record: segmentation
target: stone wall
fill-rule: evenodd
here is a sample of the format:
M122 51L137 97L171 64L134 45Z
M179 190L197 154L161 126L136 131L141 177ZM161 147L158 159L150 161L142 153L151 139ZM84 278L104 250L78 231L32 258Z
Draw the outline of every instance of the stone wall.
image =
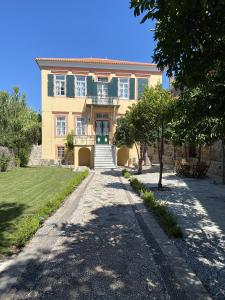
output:
M29 162L28 161L28 166L37 166L42 164L41 157L41 145L33 145L32 148L30 155Z
M13 151L12 151L6 147L0 146L0 155L4 154L3 153L8 156L10 156L10 161L8 165L8 169L11 169L15 167L15 157Z
M203 161L207 162L210 166L209 170L209 174L220 176L222 176L222 145L221 141L216 141L212 146L208 147L202 147L201 156L201 161ZM174 146L170 144L165 144L164 150L164 154L163 158L164 162L167 166L174 167L174 160L179 159L185 158L185 156L190 163L197 162L198 158L197 159L198 154L194 157L189 156L189 147L184 145L174 148ZM148 148L148 154L152 163L157 163L159 162L158 157L158 152L156 146L152 146ZM197 151L198 153L198 148Z

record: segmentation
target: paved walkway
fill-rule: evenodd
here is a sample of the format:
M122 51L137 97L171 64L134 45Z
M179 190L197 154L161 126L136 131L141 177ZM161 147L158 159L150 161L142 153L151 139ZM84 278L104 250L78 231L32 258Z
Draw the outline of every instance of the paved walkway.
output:
M213 178L202 179L182 178L174 175L173 172L167 171L163 173L163 184L171 188L171 191L156 192L157 197L167 201L170 209L177 216L178 220L185 232L185 239L176 241L176 244L192 268L212 295L214 299L225 299L225 186L221 184L215 184ZM150 188L157 186L158 178L158 167L156 166L148 170L144 170L144 174L136 176L143 182Z
M17 262L17 266L13 265L9 271L7 282L11 280L16 267L21 274L8 293L2 299L52 299L56 300L83 299L178 299L186 300L186 296L180 284L162 253L152 235L142 221L141 217L136 217L137 212L131 204L128 195L116 172L99 172L94 175L84 191L80 190L80 199L74 198L75 192L65 204L54 216L47 221L24 251L21 259ZM59 221L64 211L64 221Z

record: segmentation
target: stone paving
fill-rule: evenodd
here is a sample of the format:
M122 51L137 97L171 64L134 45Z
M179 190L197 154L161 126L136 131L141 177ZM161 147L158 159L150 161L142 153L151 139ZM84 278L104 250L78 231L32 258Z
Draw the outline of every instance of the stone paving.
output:
M203 283L214 299L225 299L225 186L221 184L215 184L215 180L212 178L201 179L183 178L175 176L173 172L166 170L163 175L163 184L171 189L170 191L156 192L158 198L167 201L169 207L173 213L177 216L178 222L184 230L185 236L183 240L176 241L176 245L184 256L191 267L196 273ZM139 180L146 184L150 188L157 186L158 178L158 167L154 166L153 168L144 170L144 174L137 176Z
M22 275L4 299L67 299L170 299L180 299L171 296L160 271L141 230L123 186L116 173L105 172L98 172L94 176L81 198L78 207L66 223L55 225L59 228L54 242L49 250L43 251L38 259L31 260ZM175 291L176 281L171 288Z

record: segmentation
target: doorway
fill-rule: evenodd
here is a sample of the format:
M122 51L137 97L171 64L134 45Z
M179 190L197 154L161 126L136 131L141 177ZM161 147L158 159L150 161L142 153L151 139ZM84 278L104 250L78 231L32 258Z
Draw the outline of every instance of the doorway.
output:
M107 120L97 120L95 121L96 133L96 144L109 144L109 121Z

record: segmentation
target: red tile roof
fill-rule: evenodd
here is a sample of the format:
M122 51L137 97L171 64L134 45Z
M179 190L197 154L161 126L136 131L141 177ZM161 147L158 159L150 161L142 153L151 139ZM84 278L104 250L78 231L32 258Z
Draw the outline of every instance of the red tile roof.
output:
M35 58L36 61L47 61L66 62L70 62L87 63L106 64L125 65L131 65L148 66L155 66L157 65L152 63L136 62L121 60L110 59L96 58Z

